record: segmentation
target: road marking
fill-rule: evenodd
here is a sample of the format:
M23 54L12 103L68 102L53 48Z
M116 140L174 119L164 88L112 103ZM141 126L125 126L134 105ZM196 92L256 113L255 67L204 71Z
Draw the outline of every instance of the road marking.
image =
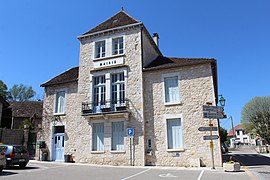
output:
M169 173L167 174L162 174L158 175L161 177L168 178L177 178L179 176L175 176Z
M133 175L125 178L121 180L126 180L134 177L144 173L150 170L151 169L147 169L143 171Z
M204 170L202 170L197 180L200 180L201 179L204 172Z
M253 175L253 173L249 171L247 166L244 166L245 171L248 176L249 176L251 180L258 180L258 178L257 177Z

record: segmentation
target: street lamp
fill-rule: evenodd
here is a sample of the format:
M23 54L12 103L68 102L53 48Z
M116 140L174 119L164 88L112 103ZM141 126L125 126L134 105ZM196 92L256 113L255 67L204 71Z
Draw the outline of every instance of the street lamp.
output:
M222 95L218 95L221 96L219 100L221 106L224 107L225 105L225 101L226 101L224 97Z

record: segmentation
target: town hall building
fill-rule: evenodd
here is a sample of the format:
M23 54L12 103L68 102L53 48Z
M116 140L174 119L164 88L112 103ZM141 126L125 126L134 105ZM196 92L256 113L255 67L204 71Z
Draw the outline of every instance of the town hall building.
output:
M78 37L80 44L80 58L79 66L71 68L41 85L44 89L43 119L42 127L38 135L38 140L46 142L46 148L41 150L49 153L48 159L54 161L64 161L65 155L69 155L73 161L80 163L86 163L103 165L168 166L211 166L212 161L209 142L202 138L210 133L197 131L199 127L209 125L208 120L203 118L203 105L209 102L216 106L218 97L217 90L217 64L215 59L209 58L180 58L164 56L160 50L158 44L159 37L156 32L152 37L142 22L137 20L122 10L110 18ZM219 140L214 140L214 162L216 166L221 166L222 161ZM213 125L218 127L218 121L214 118ZM212 133L218 136L218 130Z

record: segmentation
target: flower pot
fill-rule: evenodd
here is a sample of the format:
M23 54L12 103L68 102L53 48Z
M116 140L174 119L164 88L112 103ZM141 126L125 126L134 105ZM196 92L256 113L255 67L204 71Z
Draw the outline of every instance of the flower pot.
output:
M227 162L229 163L223 163L223 169L227 172L239 172L240 170L240 164L236 162L231 162L233 163Z

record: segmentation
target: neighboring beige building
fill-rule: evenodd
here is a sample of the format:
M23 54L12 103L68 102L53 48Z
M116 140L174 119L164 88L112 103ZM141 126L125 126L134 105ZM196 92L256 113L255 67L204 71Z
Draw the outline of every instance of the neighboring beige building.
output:
M146 165L169 166L198 166L202 165L211 166L211 155L208 141L203 140L203 136L209 135L209 132L199 132L198 128L202 126L208 126L209 120L203 118L203 111L202 106L209 102L217 105L217 83L216 60L203 58L170 58L163 56L158 47L158 36L155 32L153 39L141 21L134 19L123 10L94 28L78 37L80 44L80 66L72 68L41 85L45 88L43 118L42 129L39 134L39 140L45 140L50 160L63 161L65 155L71 155L75 162L108 165L131 165L142 166ZM214 161L216 166L221 166L221 154L219 140L214 140ZM214 126L218 126L217 120L213 120Z

